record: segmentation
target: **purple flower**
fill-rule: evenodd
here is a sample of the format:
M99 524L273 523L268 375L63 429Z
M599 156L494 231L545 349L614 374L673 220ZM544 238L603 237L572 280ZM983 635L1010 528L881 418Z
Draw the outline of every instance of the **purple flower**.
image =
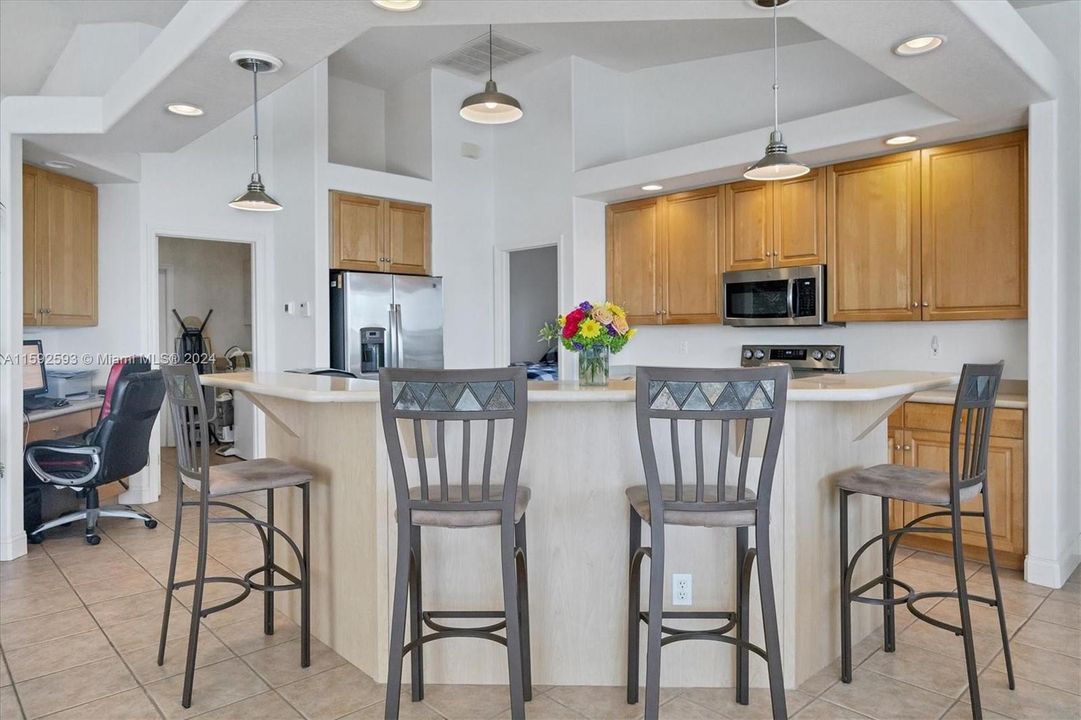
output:
M618 332L612 324L609 324L607 327L608 334L611 336L616 336L619 334Z
M579 306L580 309L587 313L591 312L593 307L590 302L584 300Z
M584 346L583 344L576 341L577 342L573 342L573 346L575 350L580 352L580 351L584 350Z

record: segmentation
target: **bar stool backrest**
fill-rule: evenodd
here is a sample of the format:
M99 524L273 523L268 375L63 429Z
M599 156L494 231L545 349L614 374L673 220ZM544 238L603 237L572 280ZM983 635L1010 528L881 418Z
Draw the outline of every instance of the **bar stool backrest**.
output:
M526 371L523 367L511 368L464 370L384 369L380 370L380 407L399 513L403 515L414 509L460 511L503 510L503 518L512 518L524 445L528 404ZM420 488L420 499L410 499L408 477L398 420L411 421ZM497 423L501 420L510 423L510 438L504 474L501 493L494 491L492 481ZM459 492L452 489L454 481L448 468L446 432L448 423L460 424L461 440ZM484 422L485 436L479 490L469 487L476 468L471 468L471 427L472 422ZM424 422L435 422L438 479L429 479L424 439Z
M771 489L783 428L790 369L786 364L759 368L708 369L638 367L636 379L637 427L650 503L651 518L663 518L664 511L721 511L756 510L768 517ZM668 420L674 483L674 500L663 499L653 427L654 420ZM756 498L748 499L747 491L756 420L765 420L768 425L755 491ZM679 436L680 421L693 422L693 480L685 483ZM719 424L719 447L716 452L706 452L704 427ZM729 448L739 444L739 462L736 478L729 477ZM708 500L707 483L716 489L715 501ZM733 487L735 492L726 494L726 487Z
M955 400L951 430L950 463L951 501L956 506L960 503L960 490L986 482L988 451L992 414L996 403L1004 362L993 364L964 364Z
M165 383L176 444L178 471L186 486L203 493L208 492L209 453L210 441L204 390L194 364L162 365L161 370Z

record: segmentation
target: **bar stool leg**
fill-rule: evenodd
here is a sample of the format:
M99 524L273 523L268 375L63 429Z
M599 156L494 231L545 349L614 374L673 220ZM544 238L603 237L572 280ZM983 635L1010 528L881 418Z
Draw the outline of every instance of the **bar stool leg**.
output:
M892 580L893 572L892 554L890 550L890 541L886 534L890 530L889 512L889 498L882 497L881 502L882 559L883 591L883 598L890 601L894 597ZM895 607L891 604L884 604L883 612L884 651L890 653L895 652L896 641L895 618Z
M524 513L521 519L515 527L515 534L517 547L516 560L518 591L518 605L522 642L522 658L523 670L524 698L527 702L532 700L532 680L528 588L528 568L526 518Z
M774 720L784 720L788 717L786 703L773 583L768 519L760 517L755 527L756 535L756 548L761 601L771 701Z
M167 592L165 600L157 661L158 666L163 666L165 658L165 653L173 596L175 589L177 559L180 540L183 504L183 493L184 487L182 482L178 481L178 494L174 528L174 532L168 580L166 588Z
M196 661L199 629L201 616L207 554L208 536L208 507L204 497L200 504L200 521L197 566L194 588L194 596L191 612L191 620L182 697L182 704L184 708L191 708L194 674Z
M996 603L1003 649L1004 659L1008 677L1008 685L1011 690L1015 689L1015 684L1011 653L997 568L997 563L994 552L990 516L988 505L989 498L985 491L982 495L983 503L983 515L986 543Z
M514 720L525 720L524 704L521 635L520 623L517 609L518 597L514 526L511 518L504 517L501 524L501 563L508 660L508 669L511 704L511 715Z
M634 557L641 546L641 534L642 522L632 505L629 512L629 567L628 640L627 675L627 704L635 704L639 701L640 659L640 604L641 600L640 563L636 566Z
M265 558L266 568L264 572L264 586L268 588L272 587L274 583L274 572L273 568L275 560L274 548L275 544L275 534L272 529L275 523L274 502L274 489L266 489L267 530L267 543L265 549ZM264 600L264 635L274 635L274 592L267 590L263 592Z
M978 671L974 648L964 564L963 546L961 532L961 520L956 504L953 509L951 534L953 543L954 562L958 596L959 610L969 688L970 702L974 719L978 720L983 717L977 675Z
M301 664L302 668L310 667L311 643L310 613L311 609L310 588L310 483L303 483L302 488L302 544L301 589Z
M423 664L423 646L417 642L421 636L422 630L422 575L421 530L420 526L412 526L410 536L410 545L412 557L412 566L410 586L410 632L411 642L415 643L411 652L411 697L413 702L423 701L424 693Z
M392 610L389 662L385 707L385 720L394 720L398 718L401 687L401 681L408 587L410 559L410 529L411 523L407 517L399 517L398 524L397 558Z
M839 536L840 546L840 563L841 581L840 588L841 602L841 680L845 683L852 683L852 655L850 586L848 578L849 563L848 544L848 502L849 492L842 489L839 492L839 506L840 528Z
M749 589L750 573L745 571L745 564L748 559L748 536L749 532L747 527L738 527L736 533L736 556L735 561L736 579L737 639L742 643L749 643L750 607L750 594ZM746 646L741 644L736 648L736 699L738 704L749 705L749 651Z
M646 670L645 699L645 720L657 720L659 712L661 648L663 615L664 562L664 532L663 519L653 518L650 526L651 532L650 579L649 589Z

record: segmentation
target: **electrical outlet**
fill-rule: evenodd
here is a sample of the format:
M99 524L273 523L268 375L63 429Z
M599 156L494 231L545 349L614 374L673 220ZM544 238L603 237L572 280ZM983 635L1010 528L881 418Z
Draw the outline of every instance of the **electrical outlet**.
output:
M934 335L931 340L930 348L932 357L937 357L940 352L940 344L938 336Z
M296 315L296 303L293 301L287 301L283 307L285 313L291 315Z
M684 355L689 354L689 345L688 341L681 341L679 344L679 352Z
M680 605L689 606L693 604L693 580L691 574L672 574L672 605Z
M311 317L311 312L310 303L307 301L300 301L297 305L297 315L301 317Z

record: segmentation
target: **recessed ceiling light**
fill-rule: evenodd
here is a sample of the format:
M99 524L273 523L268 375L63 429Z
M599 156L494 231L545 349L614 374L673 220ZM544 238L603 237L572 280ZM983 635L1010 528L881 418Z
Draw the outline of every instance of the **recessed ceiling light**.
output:
M61 160L50 160L43 163L47 167L55 169L72 169L76 167L75 163Z
M900 56L913 56L930 52L942 46L946 41L946 36L939 34L927 34L912 37L901 42L893 48L893 52Z
M204 111L201 107L187 103L171 103L166 106L167 111L174 114L187 117L195 117L204 115Z
M884 144L893 146L910 144L916 142L919 138L913 135L898 135L886 139Z
M640 187L644 191L655 191L662 190L663 186L659 184L647 184Z
M422 0L372 0L373 4L382 9L394 12L409 12L417 9L422 5Z

